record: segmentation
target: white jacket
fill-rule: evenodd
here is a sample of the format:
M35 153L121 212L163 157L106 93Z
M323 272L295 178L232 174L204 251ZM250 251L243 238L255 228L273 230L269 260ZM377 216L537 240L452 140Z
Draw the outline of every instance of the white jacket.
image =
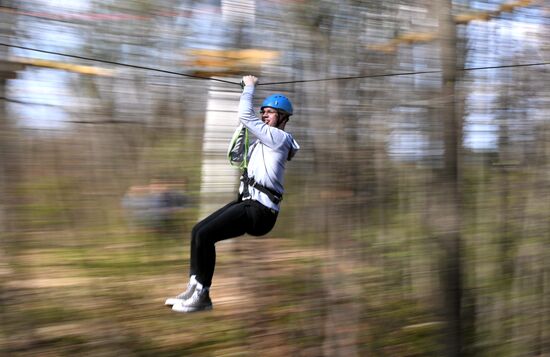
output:
M257 140L249 147L248 176L253 177L256 182L266 187L276 191L282 195L284 192L284 173L286 164L296 153L300 147L290 134L280 129L269 126L262 121L255 113L253 107L253 98L255 86L245 86L240 99L238 115L241 122ZM269 199L268 196L254 188L249 187L250 198L251 198L274 210L279 211L280 207ZM242 193L243 189L242 181L238 192Z

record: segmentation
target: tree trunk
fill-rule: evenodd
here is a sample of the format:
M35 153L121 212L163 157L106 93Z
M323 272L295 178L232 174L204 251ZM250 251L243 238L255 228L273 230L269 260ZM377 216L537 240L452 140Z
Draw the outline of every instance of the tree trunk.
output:
M5 251L8 242L13 248L14 243L20 242L20 237L15 237L17 218L17 212L15 208L18 202L16 186L20 183L21 173L21 163L19 158L18 139L18 131L10 122L7 109L6 87L8 79L16 78L16 71L23 67L4 61L9 51L8 47L0 46L0 322L0 340L7 341L10 334L9 323L3 323L12 319L9 308L11 301L9 301L8 287L4 283L13 279L12 261L18 256L11 250L9 256ZM0 37L9 38L13 31L16 16L6 13L0 13ZM10 1L0 1L0 7L14 7ZM1 355L5 346L0 346Z
M441 254L440 273L442 292L442 314L446 323L445 340L445 356L462 356L468 350L463 333L465 326L463 312L464 291L461 226L460 163L462 136L462 104L457 87L459 80L458 70L464 61L459 60L463 57L463 51L457 51L458 45L456 26L452 16L452 1L445 0L440 3L439 16L442 76L442 98L441 117L443 121L443 136L444 146L443 169L438 179L439 202L437 204L444 217L441 221L437 231L438 238L442 248Z
M18 201L15 192L16 185L21 182L21 163L18 157L18 132L15 126L8 119L6 89L8 79L16 78L18 70L22 70L24 66L8 61L3 60L8 57L9 48L5 46L0 46L0 199L0 243L5 243L7 238L11 233L15 232L16 215L15 205ZM16 17L8 13L0 13L0 35L6 38L10 38L13 32ZM0 1L0 7L12 9L15 9L15 5L10 1ZM1 247L0 245L0 264L6 264ZM9 40L4 40L4 42L9 42Z

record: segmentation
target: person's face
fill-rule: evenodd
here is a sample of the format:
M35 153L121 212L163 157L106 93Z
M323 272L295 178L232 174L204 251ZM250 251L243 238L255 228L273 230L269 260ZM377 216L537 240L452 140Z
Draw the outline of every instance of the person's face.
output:
M277 110L269 107L266 107L261 110L261 120L266 124L269 126L273 127L277 127L279 118Z

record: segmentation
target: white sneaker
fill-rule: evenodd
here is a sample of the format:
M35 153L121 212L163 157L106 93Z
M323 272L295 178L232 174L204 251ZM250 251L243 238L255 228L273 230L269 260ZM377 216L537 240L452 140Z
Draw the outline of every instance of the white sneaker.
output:
M172 306L180 302L184 301L188 299L192 296L196 289L197 285L196 280L195 282L193 278L187 285L187 289L183 292L175 297L169 298L165 301L165 305L168 306Z
M209 296L209 289L203 289L195 289L194 293L189 299L185 300L179 300L172 306L172 310L178 312L194 312L206 310L211 310L213 307L212 302Z

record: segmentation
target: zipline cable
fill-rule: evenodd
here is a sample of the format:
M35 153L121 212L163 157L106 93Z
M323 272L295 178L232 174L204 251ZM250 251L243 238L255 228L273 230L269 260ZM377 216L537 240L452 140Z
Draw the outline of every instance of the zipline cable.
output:
M299 80L287 81L276 82L258 83L258 85L269 85L290 84L297 83L316 82L325 81L342 80L346 80L368 78L388 77L409 75L426 74L441 73L441 70L433 70L429 71L405 72L394 73L378 74L358 76L340 77L327 78L319 79ZM546 65L550 64L550 62L540 62L538 63L519 64L509 65L488 66L482 67L477 67L463 68L462 71L484 70L504 68L519 67L537 66Z
M258 85L273 85L288 84L299 83L318 82L325 81L346 80L368 78L386 77L393 76L414 75L419 74L438 73L442 71L436 70L431 71L411 72L390 73L386 74L378 74L359 76L340 77L336 77L317 79L294 80L292 81L270 82L264 83L258 83Z
M83 60L120 66L157 72L181 76L195 79L210 80L240 86L242 83L211 77L206 77L185 73L144 66L130 64L113 61L99 59L76 55L67 54L59 52L46 50L11 44L0 43L0 46L10 47L15 48L42 53L55 55ZM431 70L427 71L405 72L394 73L376 74L357 76L337 77L314 79L310 79L286 81L259 83L256 85L260 86L290 84L316 82L359 79L414 75L441 73L441 70ZM484 70L519 67L541 66L550 64L550 62L539 62L537 63L503 65L465 68L460 70L465 71Z
M67 54L59 52L33 48L19 45L0 43L0 46L10 47L42 53L55 55L78 59L95 62L109 64L126 67L132 68L152 71L181 76L196 79L211 80L229 84L238 85L238 83L226 80L215 78L210 77L206 77L184 73L149 67L118 62L114 61L98 59L83 56Z

